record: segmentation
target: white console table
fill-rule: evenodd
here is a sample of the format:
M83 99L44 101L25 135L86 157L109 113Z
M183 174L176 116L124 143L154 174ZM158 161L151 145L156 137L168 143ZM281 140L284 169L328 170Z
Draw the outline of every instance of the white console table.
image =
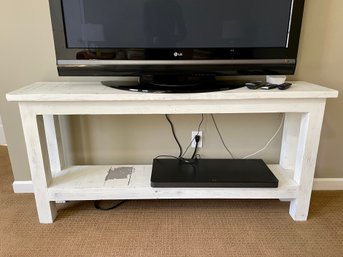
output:
M307 220L320 135L326 99L338 97L338 91L305 82L294 82L290 89L283 91L277 89L268 91L243 88L228 91L191 94L164 94L138 93L113 89L94 82L83 82L69 83L58 82L54 83L36 83L7 94L7 100L19 102L23 127L39 219L40 223L52 223L57 215L55 201L72 200L119 199L232 199L290 199L290 214L295 221ZM138 114L194 114L197 113L285 113L284 125L280 161L278 165L268 165L279 180L279 188L151 188L150 183L151 165L135 165L129 178L105 180L111 166L80 166L64 167L60 143L57 135L58 130L55 122L58 115Z

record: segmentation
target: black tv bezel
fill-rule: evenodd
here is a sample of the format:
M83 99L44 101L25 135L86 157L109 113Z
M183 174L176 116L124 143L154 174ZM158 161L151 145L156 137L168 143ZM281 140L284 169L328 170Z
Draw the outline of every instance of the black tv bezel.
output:
M305 0L294 0L288 47L286 48L124 48L102 49L72 48L67 48L65 27L63 16L62 0L49 0L54 39L58 73L62 76L131 76L154 75L169 75L173 74L182 75L202 75L206 74L218 76L237 75L276 75L281 74L285 75L294 74L295 70L301 27L304 5ZM101 58L97 59L93 57L90 59L80 60L76 59L76 54L83 51L94 52L97 50L104 52L112 51L116 52L120 51L124 53L125 58L113 60ZM198 57L198 52L206 52L206 58ZM137 53L133 57L127 58L128 53L133 52ZM184 56L174 56L174 52L180 53Z

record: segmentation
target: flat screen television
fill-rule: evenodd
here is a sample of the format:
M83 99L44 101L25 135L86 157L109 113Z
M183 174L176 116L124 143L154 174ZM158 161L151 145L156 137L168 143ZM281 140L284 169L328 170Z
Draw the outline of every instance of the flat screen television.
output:
M49 0L52 21L58 71L60 76L131 76L139 78L138 82L125 85L110 81L104 81L103 84L120 88L143 91L154 90L168 92L197 92L227 89L239 87L239 83L229 83L220 79L223 76L258 75L284 75L293 74L295 70L304 4L304 0L104 0Z

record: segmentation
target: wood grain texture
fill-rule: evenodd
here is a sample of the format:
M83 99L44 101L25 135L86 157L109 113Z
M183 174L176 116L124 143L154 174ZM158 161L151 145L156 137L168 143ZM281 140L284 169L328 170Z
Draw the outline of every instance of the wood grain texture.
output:
M6 94L7 101L36 101L40 102L49 101L134 101L154 101L199 100L232 100L236 99L240 100L245 99L281 99L300 98L304 99L319 98L332 98L337 97L338 91L306 82L294 82L291 88L285 91L277 90L250 90L246 88L216 92L191 94L172 94L150 93L142 93L119 90L104 86L99 82L38 82L33 84Z
M324 87L304 82L296 82L291 89L285 91L275 90L250 90L243 88L228 91L194 94L158 94L136 93L117 90L103 86L99 83L36 83L25 88L7 94L7 99L11 101L19 101L24 132L40 222L45 223L52 223L57 214L54 201L69 200L114 199L161 199L226 198L268 198L291 199L290 213L294 220L303 221L307 219L310 201L319 141L326 99L336 97L339 92ZM151 188L149 183L151 167L145 166L134 166L135 171L129 182L124 180L104 181L106 169L99 166L63 169L55 125L52 119L53 115L88 114L167 114L165 113L182 114L209 113L286 113L280 164L271 167L280 180L280 185L277 189L231 188L219 189L197 188L167 188L161 189ZM45 129L50 131L45 132L41 117L45 117ZM58 169L52 175L51 168ZM291 170L287 173L282 167Z
M134 171L130 177L105 181L107 173L110 168L127 167L131 166L92 166L74 166L64 170L54 177L53 182L48 188L50 201L62 200L117 199L263 199L296 198L298 193L299 185L292 180L293 171L281 169L279 165L269 165L269 167L279 180L279 184L278 188L151 188L150 183L151 172L152 168L151 165L138 165L132 166Z

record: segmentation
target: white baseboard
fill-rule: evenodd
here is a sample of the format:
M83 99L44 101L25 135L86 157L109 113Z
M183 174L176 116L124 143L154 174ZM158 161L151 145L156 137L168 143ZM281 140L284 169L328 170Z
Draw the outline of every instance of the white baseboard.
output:
M315 178L314 181L313 186L313 190L317 191L332 190L343 190L343 178ZM33 193L33 186L32 181L15 181L13 184L13 191L16 193Z
M315 178L314 181L313 186L313 190L319 191L320 190L343 190L343 178Z
M14 193L32 193L34 192L33 188L33 184L32 181L14 181L12 185Z

